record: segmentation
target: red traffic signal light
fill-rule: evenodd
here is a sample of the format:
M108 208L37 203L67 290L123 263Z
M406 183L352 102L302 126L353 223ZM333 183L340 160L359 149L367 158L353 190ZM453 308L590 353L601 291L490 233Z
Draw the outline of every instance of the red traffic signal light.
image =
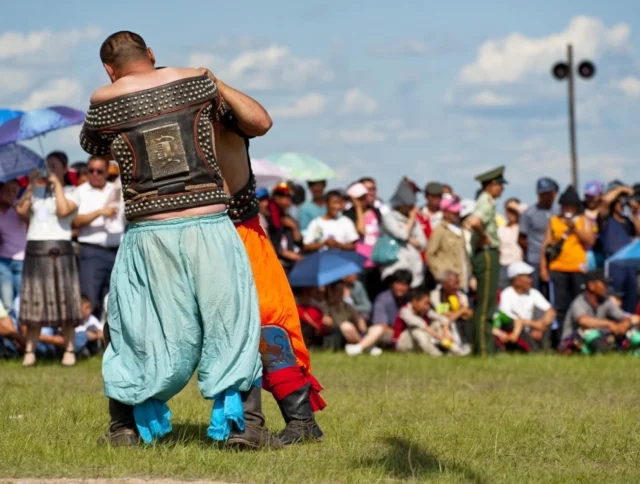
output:
M578 68L578 72L581 77L585 79L589 79L595 75L595 66L592 62L588 61L584 61L579 64Z
M558 80L562 80L568 77L569 73L569 69L567 64L562 62L560 62L553 66L552 73L553 76Z

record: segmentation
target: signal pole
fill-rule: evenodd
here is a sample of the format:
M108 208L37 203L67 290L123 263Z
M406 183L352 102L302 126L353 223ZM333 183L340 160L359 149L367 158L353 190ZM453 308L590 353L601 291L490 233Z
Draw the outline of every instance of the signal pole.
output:
M577 158L576 143L575 120L575 97L574 82L575 78L573 70L573 58L572 45L568 43L567 48L568 80L568 92L569 114L569 131L570 143L571 165L571 177L572 183L578 191L578 177Z
M569 122L569 132L571 172L571 180L574 187L578 190L578 167L576 141L575 116L575 79L572 44L567 44L567 58L566 62L560 62L555 65L552 70L552 75L558 80L568 79L568 100ZM589 79L595 75L595 67L592 62L585 60L580 63L577 70L578 75L585 79Z

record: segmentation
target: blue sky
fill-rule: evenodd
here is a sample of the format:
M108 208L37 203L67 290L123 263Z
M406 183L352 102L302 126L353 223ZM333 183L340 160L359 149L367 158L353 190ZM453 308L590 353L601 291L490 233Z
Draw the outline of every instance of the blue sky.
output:
M112 31L127 29L140 33L155 50L159 65L206 66L225 81L259 99L273 115L274 130L253 144L252 156L259 157L282 151L306 151L334 166L340 177L332 183L339 187L364 174L376 176L382 194L388 196L404 174L421 185L433 179L449 182L462 196L471 196L476 188L472 178L481 170L504 163L510 183L507 193L532 201L534 179L547 174L566 184L569 177L566 84L554 81L548 73L553 62L561 59L567 41L573 41L577 59L592 58L598 69L594 80L577 82L578 122L578 150L581 180L618 178L630 182L640 181L635 168L639 145L636 129L640 99L640 3L618 0L614 7L596 1L480 2L365 2L254 2L155 1L150 2L24 1L4 6L0 26L0 107L34 108L61 103L85 109L91 91L108 81L97 56L101 41ZM86 158L76 144L77 129L70 129L45 137L45 149L64 148L74 160Z

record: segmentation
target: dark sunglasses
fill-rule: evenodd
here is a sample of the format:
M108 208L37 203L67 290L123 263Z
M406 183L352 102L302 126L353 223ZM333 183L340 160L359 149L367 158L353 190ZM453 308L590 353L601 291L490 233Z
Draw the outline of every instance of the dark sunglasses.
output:
M101 175L105 173L105 171L104 170L94 169L88 169L88 172L92 174L97 174Z

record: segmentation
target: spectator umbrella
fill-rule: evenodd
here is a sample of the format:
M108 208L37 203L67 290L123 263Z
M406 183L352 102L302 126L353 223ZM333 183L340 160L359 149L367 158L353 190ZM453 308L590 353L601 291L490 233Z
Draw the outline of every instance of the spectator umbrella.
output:
M623 247L608 259L606 260L607 264L612 264L629 267L634 267L640 269L640 240L635 240Z
M335 177L336 173L326 164L314 157L309 155L296 153L285 153L268 156L267 160L271 161L286 171L292 178L297 180L311 182L331 179Z
M251 165L256 181L257 188L270 188L281 182L286 181L291 178L287 172L277 165L270 161L262 159L251 159Z
M23 111L19 111L7 109L0 109L0 124L2 124L9 120L22 115L25 113Z
M12 143L4 146L0 146L0 182L4 183L14 179L28 175L32 169L44 169L44 160L35 152L19 144Z
M325 250L313 253L297 263L289 275L289 282L292 287L318 287L327 285L340 280L345 277L356 273L360 273L366 261L366 258L352 251L344 251L343 250Z
M30 111L7 121L0 125L0 146L22 140L30 139L48 132L82 123L85 115L82 111L63 106L52 106L52 107Z

